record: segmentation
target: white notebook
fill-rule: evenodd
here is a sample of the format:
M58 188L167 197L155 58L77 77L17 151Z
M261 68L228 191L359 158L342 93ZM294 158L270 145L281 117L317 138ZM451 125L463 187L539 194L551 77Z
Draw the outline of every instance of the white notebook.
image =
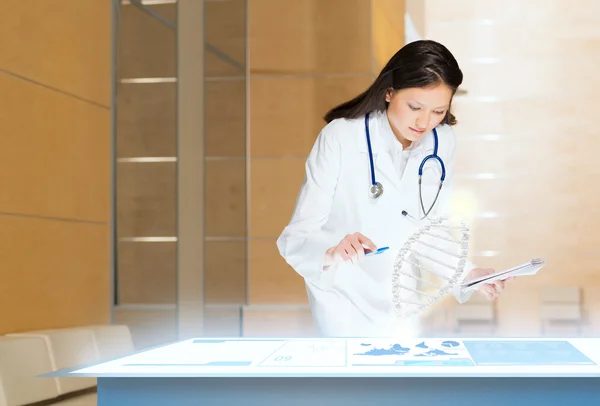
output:
M476 288L482 284L488 284L494 281L506 279L510 277L533 275L537 273L545 264L545 260L537 258L511 268L477 278L462 282L461 287L471 289Z

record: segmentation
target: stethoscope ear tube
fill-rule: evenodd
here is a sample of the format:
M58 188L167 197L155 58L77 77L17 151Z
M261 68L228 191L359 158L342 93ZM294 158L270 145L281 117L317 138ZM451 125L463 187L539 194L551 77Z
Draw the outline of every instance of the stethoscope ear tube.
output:
M440 180L442 183L445 179L446 172L444 163L437 153L437 133L435 129L434 130L434 139L435 143L434 154L429 155L424 158L419 167L418 174L420 178L423 174L423 170L424 166L429 159L434 159L438 161L441 167L441 176Z

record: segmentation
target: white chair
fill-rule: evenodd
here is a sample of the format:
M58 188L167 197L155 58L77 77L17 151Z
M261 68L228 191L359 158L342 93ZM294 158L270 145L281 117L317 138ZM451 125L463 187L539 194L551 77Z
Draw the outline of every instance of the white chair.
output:
M551 286L540 289L540 317L541 321L542 335L566 335L570 336L577 335L581 335L583 316L581 301L581 288L572 286Z
M454 306L453 311L453 316L455 324L455 333L460 335L481 336L493 335L496 327L496 318L495 303L484 298L478 294L474 293L468 302Z
M94 331L90 329L83 328L79 329L62 329L35 331L10 334L9 337L27 337L43 339L46 344L50 357L51 365L53 371L74 367L99 361L100 359L97 344L96 344ZM96 386L96 379L92 378L58 378L58 390L60 395L66 394L90 388Z
M5 337L0 337L0 406L19 406L56 398L59 394L57 379L49 378L41 378L37 376L53 371L49 350L43 338L39 337Z

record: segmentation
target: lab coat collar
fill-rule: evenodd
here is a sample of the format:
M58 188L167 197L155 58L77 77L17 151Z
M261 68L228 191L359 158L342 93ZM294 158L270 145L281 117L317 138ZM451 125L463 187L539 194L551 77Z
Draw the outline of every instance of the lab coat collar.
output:
M383 184L389 194L394 189L401 194L395 196L398 198L406 192L403 186L406 176L399 177L393 162L392 155L389 151L393 151L396 146L397 141L389 123L386 112L371 112L369 124L374 165L377 175L376 180ZM411 149L409 160L405 168L404 173L417 173L419 162L419 158L426 154L430 154L433 150L432 133L430 132L414 143ZM364 116L361 121L363 131L359 131L360 137L358 145L361 152L365 157L368 153L368 149L364 125Z
M386 110L381 111L372 111L369 117L369 124L372 153L376 154L380 152L391 151L395 149L398 142L388 120ZM363 130L359 132L359 146L360 152L368 153L368 148L364 126L364 116L361 120ZM423 140L430 135L426 134L419 140L413 143L410 149L414 152L419 151L423 149Z

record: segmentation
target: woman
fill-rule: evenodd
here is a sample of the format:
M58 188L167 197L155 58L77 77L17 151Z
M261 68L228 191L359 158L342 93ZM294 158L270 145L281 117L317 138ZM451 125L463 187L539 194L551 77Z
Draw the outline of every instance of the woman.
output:
M313 315L323 336L417 336L419 324L417 316L398 325L392 321L394 316L391 298L391 273L395 257L393 250L365 258L365 253L376 250L378 246L398 244L414 230L416 221L429 211L428 216L439 216L449 212L453 178L455 137L451 127L457 121L450 110L452 99L464 76L455 59L446 47L436 42L425 40L407 44L393 56L370 87L357 97L332 109L325 116L326 125L319 135L306 163L306 174L291 222L284 230L277 242L280 254L305 280ZM439 197L431 210L420 203L417 172L422 159L434 150L434 128L438 139L437 155L444 161L446 177ZM434 201L440 180L441 166L430 160L423 173L422 192L425 200ZM480 287L479 292L490 299L496 298L503 288L503 281ZM494 270L477 268L470 264L462 277L468 279L487 274ZM377 182L386 185L382 195L374 188L370 161L371 155ZM457 288L452 291L461 304L471 296Z

